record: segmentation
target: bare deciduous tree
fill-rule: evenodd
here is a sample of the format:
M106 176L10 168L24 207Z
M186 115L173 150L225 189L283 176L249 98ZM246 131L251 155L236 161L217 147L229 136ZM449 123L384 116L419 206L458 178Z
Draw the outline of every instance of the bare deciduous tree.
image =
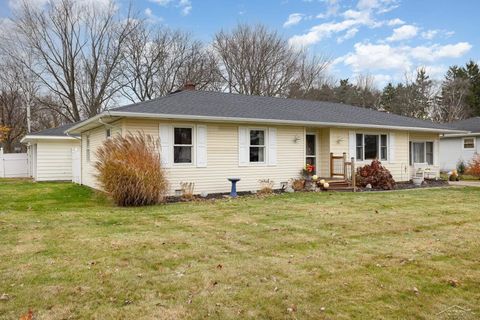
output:
M278 96L286 96L290 88L293 84L310 88L328 64L328 60L320 57L307 58L304 52L296 50L290 46L286 40L274 32L261 25L254 26L240 25L230 32L222 31L216 34L213 44L213 48L220 61L220 66L226 89L230 92L255 95Z
M3 64L1 67L2 71L0 74L0 127L6 128L3 133L2 138L6 152L8 153L13 152L14 143L18 141L27 131L26 122L26 109L24 106L24 101L20 84L22 79L20 74L17 69L13 68L11 64Z
M435 104L432 116L433 120L439 122L451 122L456 120L468 118L471 114L472 110L467 104L466 99L470 91L470 83L468 78L464 76L458 68L454 66L449 69L442 84L441 91L441 95L438 96Z
M150 29L146 24L142 24L128 37L125 56L122 65L123 74L126 84L122 91L123 95L133 102L147 100L162 96L182 87L188 81L193 82L201 89L219 88L219 74L216 61L213 56L206 50L201 42L193 40L189 34L183 32L166 29Z
M28 2L23 3L20 10L16 11L14 21L17 31L16 38L10 41L10 50L11 56L23 60L21 52L29 52L36 62L32 65L26 65L38 78L48 91L58 97L59 105L49 106L69 121L79 121L82 117L95 115L103 109L114 93L120 89L121 85L116 78L126 37L135 29L136 20L131 18L129 13L125 20L119 17L114 2L110 2L108 6L104 7L71 0L48 1L45 8L34 7Z

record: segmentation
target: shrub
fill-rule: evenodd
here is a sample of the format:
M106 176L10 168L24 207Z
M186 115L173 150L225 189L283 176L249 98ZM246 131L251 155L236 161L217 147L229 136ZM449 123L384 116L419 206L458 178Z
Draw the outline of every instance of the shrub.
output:
M465 171L465 173L466 173L473 176L480 177L480 154L476 153L472 159L469 163Z
M192 200L194 197L194 193L195 183L191 182L181 182L180 184L182 192L182 198L186 200Z
M357 169L356 180L357 186L361 187L365 187L369 184L375 189L392 190L395 186L395 182L389 170L381 165L380 161L374 159L370 165L366 165Z
M292 187L292 189L295 191L300 191L304 189L305 185L305 180L301 179L294 179L291 181Z
M124 137L117 135L106 140L96 153L98 160L95 164L97 171L97 177L104 191L111 196L115 203L120 206L136 206L156 204L162 202L167 189L168 185L165 175L160 163L160 156L157 150L157 141L150 136L140 133L134 135L130 133Z
M460 174L464 174L466 169L466 165L464 161L463 160L459 160L459 162L457 164L457 172Z
M260 189L256 192L258 193L256 194L265 195L273 193L274 181L269 179L262 179L260 180L259 181L260 185Z

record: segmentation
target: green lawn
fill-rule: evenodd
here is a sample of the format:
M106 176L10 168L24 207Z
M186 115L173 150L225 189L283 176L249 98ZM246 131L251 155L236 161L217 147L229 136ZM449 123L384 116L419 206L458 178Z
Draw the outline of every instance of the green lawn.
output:
M14 180L0 180L0 297L0 318L15 319L31 309L37 319L259 319L443 319L448 314L439 312L456 305L466 310L463 319L480 318L480 188L453 188L374 193L302 193L278 195L262 199L247 197L239 199L122 209L113 207L108 200L86 188L64 183L36 183Z

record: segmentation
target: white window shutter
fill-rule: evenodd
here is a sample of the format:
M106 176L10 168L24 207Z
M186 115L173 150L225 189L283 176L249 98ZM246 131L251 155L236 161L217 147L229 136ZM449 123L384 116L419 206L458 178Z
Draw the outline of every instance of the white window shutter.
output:
M275 128L269 128L268 131L268 165L276 165L277 163L277 129Z
M207 167L207 126L205 125L197 125L196 128L196 163L197 167Z
M388 159L389 163L391 163L395 162L395 153L396 145L395 136L395 132L394 134L393 132L388 135L389 140L388 143Z
M173 160L173 129L171 125L165 125L161 124L159 128L160 144L160 153L161 163L163 167L168 168L172 166Z
M350 160L352 158L356 159L356 136L355 131L349 131L349 156Z
M433 165L438 165L439 155L439 141L440 140L436 139L433 144Z
M239 166L247 166L248 164L248 155L249 151L248 149L249 145L248 140L249 135L248 128L244 127L239 127L238 132L238 138L239 148L238 152L239 158Z

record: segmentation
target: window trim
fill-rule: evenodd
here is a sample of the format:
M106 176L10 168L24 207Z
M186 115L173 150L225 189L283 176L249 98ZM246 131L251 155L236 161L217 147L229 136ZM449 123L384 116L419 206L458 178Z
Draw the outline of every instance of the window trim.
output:
M317 144L318 142L317 133L313 132L306 132L305 134L305 150L304 165L308 164L307 163L307 158L313 158L314 160L314 165L317 170L317 167ZM314 144L314 151L315 151L313 155L308 155L307 152L306 144L307 139L306 138L308 135L311 135L315 137Z
M172 138L172 145L171 149L172 151L172 165L180 167L185 166L194 166L195 162L195 155L196 157L195 150L195 144L196 140L195 131L195 126L193 125L187 125L173 124L172 127L171 140ZM190 145L182 144L175 144L175 129L191 129L192 133L192 142ZM177 163L175 161L175 147L184 147L186 146L191 147L191 162L187 162Z
M378 147L378 159L381 163L383 161L388 162L390 157L390 151L389 153L390 143L389 134L384 132L373 132L364 131L360 132L355 132L355 158L357 162L370 162L376 159L366 159L365 156L365 136L368 135L376 135L378 138L377 149ZM357 148L359 147L357 144L357 135L358 135L361 134L362 136L362 158L360 161L357 157ZM382 143L381 138L383 135L386 136L386 158L384 159L381 158L381 153Z
M85 138L86 144L86 148L85 146L86 154L86 162L89 163L91 162L91 147L90 134L86 134L86 140Z
M469 151L475 151L476 149L476 137L463 137L462 140L462 150ZM466 148L465 145L465 140L468 139L473 139L473 147L471 148Z
M267 159L268 151L267 153L268 141L268 128L262 127L249 127L247 128L248 136L248 146L247 144L248 150L248 164L251 165L265 165L268 163ZM252 147L263 147L264 157L264 161L260 162L254 162L250 161L250 148ZM262 145L251 145L250 136L251 131L263 131L264 133L264 144Z
M409 154L410 166L414 166L416 164L426 163L430 166L434 166L435 164L435 141L431 140L410 140L409 143ZM424 145L424 162L414 162L413 147L414 142L415 143L423 143ZM427 143L432 143L432 164L428 163L427 158Z

